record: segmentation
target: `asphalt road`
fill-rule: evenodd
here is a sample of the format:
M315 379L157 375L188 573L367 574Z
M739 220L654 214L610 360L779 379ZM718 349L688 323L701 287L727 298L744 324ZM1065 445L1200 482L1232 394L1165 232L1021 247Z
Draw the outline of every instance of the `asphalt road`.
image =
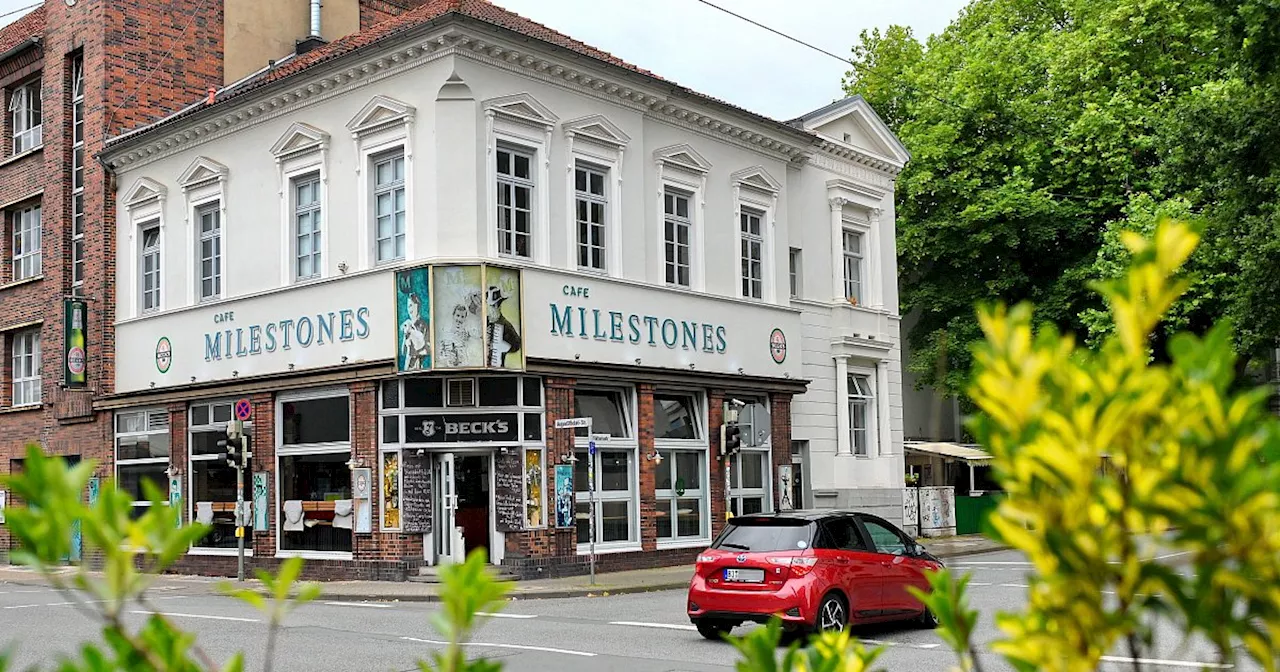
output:
M688 672L704 670L732 670L736 655L730 644L702 640L683 615L683 590L605 597L510 602L475 634L473 648L475 654L502 661L510 672L545 670L583 671ZM279 639L275 669L284 672L317 672L361 670L417 670L414 661L441 647L427 619L439 606L431 603L328 602L323 599L292 614ZM18 644L13 669L24 669L35 663L49 670L58 657L74 652L82 641L97 639L97 626L58 593L42 587L0 583L0 642ZM265 628L261 615L242 602L211 594L211 583L193 579L189 585L155 593L150 607L171 615L177 623L198 635L198 641L215 660L222 661L238 650L246 651L249 670L262 670ZM1016 554L1005 552L959 559L948 564L972 572L971 602L983 614L977 638L985 642L997 637L993 614L1018 608L1024 602L1026 563ZM955 663L952 655L935 633L901 626L854 630L857 635L887 647L880 664L887 670L947 670ZM1168 630L1158 637L1158 649L1144 669L1163 670L1201 669L1202 663L1213 660L1202 646L1183 646ZM984 657L985 670L1009 670L996 657ZM1132 670L1129 660L1115 660L1108 668ZM138 606L129 617L142 621L148 610Z

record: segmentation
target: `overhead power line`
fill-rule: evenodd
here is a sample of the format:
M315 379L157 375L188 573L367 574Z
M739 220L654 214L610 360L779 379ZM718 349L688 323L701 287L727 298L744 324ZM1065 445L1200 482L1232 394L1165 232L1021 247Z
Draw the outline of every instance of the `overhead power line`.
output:
M0 19L30 10L34 9L40 6L44 2L36 2L36 3L0 14Z
M827 50L795 37L745 16L737 13L707 0L696 0L703 4L730 15L791 41L840 61L848 65L855 65L852 61Z

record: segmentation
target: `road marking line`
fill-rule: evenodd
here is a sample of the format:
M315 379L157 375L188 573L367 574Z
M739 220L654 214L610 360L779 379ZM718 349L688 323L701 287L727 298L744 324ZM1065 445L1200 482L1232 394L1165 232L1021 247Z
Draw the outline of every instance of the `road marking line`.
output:
M5 606L4 609L22 609L38 607L47 607L70 606L80 604L99 604L109 602L109 600L82 600L78 601L68 601L53 603L30 604ZM155 600L169 600L184 599L189 596L163 596L151 598Z
M476 647L521 650L554 653L584 657L596 657L595 653L547 647L492 643L474 642L464 642L460 645ZM448 645L448 642L410 637L401 637L402 640L435 645Z
M865 644L880 645L892 647L903 647L928 650L934 649L942 646L938 643L920 644L904 642L899 642L870 639L860 639L861 642Z
M537 615L519 614L484 612L476 612L476 615L491 618L520 619L532 619L537 618Z
M1126 663L1132 663L1136 662L1141 664L1158 665L1176 667L1202 668L1219 669L1233 669L1234 665L1221 664L1205 662L1185 661L1154 659L1121 657L1113 656L1103 656L1099 659L1105 662Z
M1185 555L1192 554L1188 551L1186 552L1178 552L1156 557L1155 560L1164 560Z
M1023 588L1021 589L1029 588L1029 586L1025 584L1004 583L999 585L1001 587L1014 588Z
M609 622L610 625L637 627L643 627L661 629L681 630L690 631L696 631L697 627L693 625L653 623L625 621Z
M45 589L36 589L34 590L22 590L6 591L0 592L0 595L11 594L27 594L47 592L52 592L51 590Z
M322 603L331 606L385 609L389 609L394 608L394 605L388 604L365 602L333 601L329 601Z
M229 621L253 623L261 622L259 619L236 617L196 614L171 612L160 612L141 610L134 610L129 613L143 615L159 615L167 617L203 619L225 621Z
M978 561L973 562L965 562L947 563L948 566L968 566L979 567L991 565L1008 566L1030 566L1034 563L1022 561L988 561L984 562Z
M971 582L967 585L978 587L988 587L994 584L987 582Z

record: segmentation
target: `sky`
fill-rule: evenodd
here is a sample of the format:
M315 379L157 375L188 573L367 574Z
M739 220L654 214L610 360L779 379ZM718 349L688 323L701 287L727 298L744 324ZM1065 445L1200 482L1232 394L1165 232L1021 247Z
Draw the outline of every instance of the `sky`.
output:
M776 119L792 119L842 97L840 82L849 65L776 35L695 0L494 0L497 4L689 88ZM911 26L919 39L942 30L968 2L964 0L756 0L711 0L715 4L846 58L862 29L900 24ZM35 0L0 0L0 15L32 4ZM0 17L0 26L17 19L21 14ZM306 0L265 0L271 2L302 2Z

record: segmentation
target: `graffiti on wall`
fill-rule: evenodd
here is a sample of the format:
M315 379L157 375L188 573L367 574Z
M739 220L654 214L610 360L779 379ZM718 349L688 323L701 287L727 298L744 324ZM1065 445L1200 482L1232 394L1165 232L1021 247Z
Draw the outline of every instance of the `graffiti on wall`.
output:
M921 527L920 536L937 536L955 533L956 523L953 488L949 486L931 486L919 488L906 488L903 492L903 522L907 528L914 529L918 523Z

